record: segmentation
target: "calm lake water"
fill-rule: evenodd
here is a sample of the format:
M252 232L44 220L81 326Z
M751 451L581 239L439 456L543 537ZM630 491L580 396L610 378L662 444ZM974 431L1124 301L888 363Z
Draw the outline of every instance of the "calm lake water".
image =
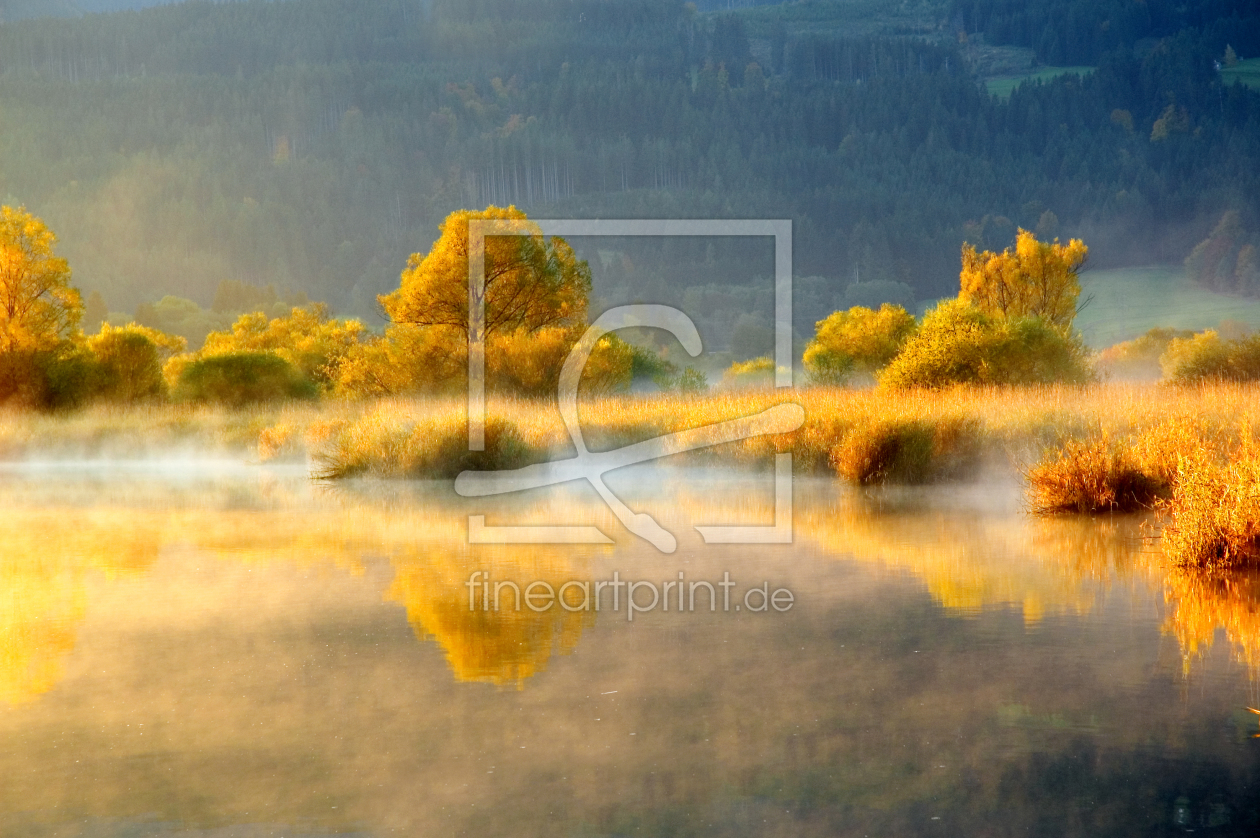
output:
M1252 576L1210 580L1165 571L1151 532L1136 518L1037 520L1022 514L1015 484L862 494L826 479L796 480L793 545L704 546L694 524L770 524L774 509L770 476L632 468L609 483L633 509L651 512L680 539L670 556L625 532L587 486L554 487L504 499L461 500L448 483L317 485L300 470L208 462L7 466L0 475L0 831L15 836L721 836L1256 835L1260 826L1260 701L1260 587ZM468 515L486 514L486 524L556 523L598 525L616 545L469 545ZM669 602L630 618L605 585L599 612L581 609L581 593L616 575L623 581L683 582L698 595L695 610L677 608L677 584L664 591ZM482 609L475 571L496 582L567 584L565 607L515 611L505 584L499 611ZM758 611L761 584L792 592L791 609ZM730 608L706 598L729 573ZM646 607L653 591L641 584L635 600Z

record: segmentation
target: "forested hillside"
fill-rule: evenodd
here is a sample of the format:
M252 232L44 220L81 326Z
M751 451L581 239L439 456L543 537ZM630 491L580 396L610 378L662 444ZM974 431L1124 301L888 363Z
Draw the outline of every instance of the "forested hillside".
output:
M1260 7L1250 0L1037 0L1023 3L1018 0L954 0L956 20L968 33L981 33L992 43L1032 47L1041 62L1051 65L1095 64L1115 49L1130 49L1143 41L1175 37L1194 42L1196 47L1212 52L1223 50L1225 43L1251 56L1260 52Z
M427 250L443 217L456 208L515 203L534 217L792 217L799 288L801 332L845 300L924 299L956 294L960 244L1002 249L1022 226L1043 236L1085 236L1095 266L1182 261L1229 209L1251 230L1260 216L1260 93L1222 84L1215 66L1229 44L1243 56L1256 55L1256 15L1249 3L1220 0L1171 6L1150 0L1140 21L1127 14L1130 4L979 0L957 3L807 2L706 12L674 0L252 0L234 3L190 2L90 18L29 20L0 25L0 190L6 203L24 203L59 233L80 287L101 292L111 310L128 310L172 293L208 305L225 278L303 292L348 313L371 314L376 295L395 287L408 253ZM681 242L602 242L585 252L595 268L596 293L604 300L705 301L709 334L767 322L769 297L751 283L772 270L768 247ZM1004 101L990 96L975 75L968 53L977 42L1032 47L1045 63L1081 62L1096 70L1021 88ZM1081 27L1109 35L1081 40ZM1089 45L1061 53L1057 42Z
M102 13L133 9L138 9L180 0L0 0L0 21L10 21L41 17L73 17L85 14Z

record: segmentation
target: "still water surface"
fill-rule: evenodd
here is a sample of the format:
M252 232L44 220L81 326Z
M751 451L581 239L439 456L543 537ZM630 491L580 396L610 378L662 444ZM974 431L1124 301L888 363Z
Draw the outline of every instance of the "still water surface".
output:
M7 467L0 482L0 836L596 836L1155 835L1260 833L1260 750L1257 677L1260 651L1260 586L1253 577L1206 579L1169 572L1139 519L1036 520L1021 513L1014 485L860 494L828 480L796 480L793 545L706 547L693 525L771 523L774 503L769 479L692 470L630 470L609 484L636 510L649 511L680 538L678 552L667 556L622 531L591 490L558 487L489 502L458 499L448 483L318 486L301 472L210 463ZM484 611L466 582L476 570L505 583L610 581L733 581L729 610L710 611L701 585L695 611L657 608L629 619L604 587L601 610L512 610L506 587L500 612ZM467 515L485 513L487 524L594 524L618 541L612 546L469 545ZM735 609L751 586L792 591L789 611Z

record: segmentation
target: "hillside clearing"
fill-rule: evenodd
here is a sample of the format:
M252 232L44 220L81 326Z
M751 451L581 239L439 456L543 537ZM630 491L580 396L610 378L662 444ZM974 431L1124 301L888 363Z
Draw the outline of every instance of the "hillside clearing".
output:
M1239 321L1253 328L1260 328L1260 301L1212 292L1193 283L1181 266L1150 266L1108 270L1090 270L1081 275L1081 301L1090 300L1074 322L1090 347L1102 348L1139 336L1155 326L1198 331L1217 327L1223 319Z

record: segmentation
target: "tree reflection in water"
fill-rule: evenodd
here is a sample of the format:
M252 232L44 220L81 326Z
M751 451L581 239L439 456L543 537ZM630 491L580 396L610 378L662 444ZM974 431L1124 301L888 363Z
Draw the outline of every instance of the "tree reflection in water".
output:
M97 572L104 580L145 573L166 545L187 544L227 562L326 567L360 577L373 559L385 559L394 573L382 599L402 605L416 637L440 644L455 678L518 687L545 668L551 655L570 653L597 618L591 611L514 609L509 591L500 610L469 610L467 581L475 570L521 587L538 579L558 588L563 582L590 580L593 556L615 554L616 548L580 548L539 545L468 545L463 515L441 492L383 504L378 497L339 490L315 503L301 491L264 478L253 491L238 486L103 503L94 501L100 487L44 494L37 503L15 486L5 493L0 542L0 699L11 704L32 700L56 685L90 604L84 579ZM1168 606L1164 630L1178 640L1187 674L1220 629L1254 678L1260 665L1260 577L1255 572L1207 573L1170 567L1138 517L1042 518L972 506L942 508L929 493L869 495L835 490L804 495L795 518L796 543L831 557L899 571L919 579L946 612L971 616L993 608L1017 608L1031 627L1050 614L1088 615L1111 587L1162 589ZM676 488L668 502L679 522L744 519L759 514L758 504L731 492L692 492ZM617 531L607 514L588 499L567 498L525 507L523 515L542 521L595 519L609 532Z

